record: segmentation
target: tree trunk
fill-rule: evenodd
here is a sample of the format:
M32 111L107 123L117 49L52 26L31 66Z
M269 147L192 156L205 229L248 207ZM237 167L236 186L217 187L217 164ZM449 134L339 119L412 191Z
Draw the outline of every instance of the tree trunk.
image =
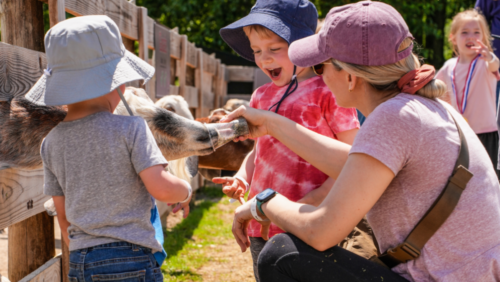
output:
M20 222L9 226L8 251L8 266L9 278L11 282L17 282L55 256L54 219L44 212ZM44 52L44 42L43 3L37 0L0 0L0 17L2 38L2 42L38 51ZM44 184L40 182L40 187Z

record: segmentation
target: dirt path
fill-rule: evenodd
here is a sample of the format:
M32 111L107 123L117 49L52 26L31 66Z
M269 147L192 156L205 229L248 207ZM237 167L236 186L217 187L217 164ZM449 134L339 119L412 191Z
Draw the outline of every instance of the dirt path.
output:
M219 237L214 236L217 240L217 244L210 245L203 251L203 255L207 256L208 260L203 266L197 269L192 269L192 271L201 276L202 281L207 282L248 282L255 281L253 271L251 255L249 249L243 254L234 239L235 238ZM226 226L232 226L233 212L235 208L234 204L229 204L227 198L224 198L217 202L217 209L223 211L221 218ZM167 219L167 228L170 229L182 221L182 217L181 213L175 214L171 213ZM193 244L203 243L200 239L193 236Z

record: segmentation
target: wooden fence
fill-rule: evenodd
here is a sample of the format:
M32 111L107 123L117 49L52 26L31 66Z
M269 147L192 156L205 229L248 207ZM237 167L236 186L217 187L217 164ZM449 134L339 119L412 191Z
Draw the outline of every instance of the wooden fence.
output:
M24 95L44 72L46 61L43 51L43 13L42 2L48 3L51 26L65 19L65 11L75 16L92 15L108 15L119 27L124 44L129 51L134 51L134 42L137 41L139 46L139 57L156 67L155 77L145 87L147 92L154 101L166 95L181 95L186 99L195 117L207 116L210 110L222 106L225 101L229 73L225 65L213 56L205 53L187 40L187 35L182 35L157 23L147 15L147 8L139 7L125 0L0 0L0 14L3 43L0 43L0 102L14 96ZM55 257L54 236L54 220L44 212L43 203L50 198L43 194L43 172L39 170L6 169L0 171L0 230L9 226L9 278L11 282L24 281L67 281L68 259L67 247L61 239L63 254Z

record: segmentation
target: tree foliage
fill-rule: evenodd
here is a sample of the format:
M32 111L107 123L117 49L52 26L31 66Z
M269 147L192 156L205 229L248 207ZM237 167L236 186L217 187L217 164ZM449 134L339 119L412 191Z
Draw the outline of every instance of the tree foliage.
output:
M170 28L179 27L179 33L188 35L189 40L200 46L212 49L230 52L230 48L223 41L219 35L219 29L247 15L256 0L137 0L137 4L148 8L149 15ZM446 27L457 12L473 7L476 0L422 0L416 1L384 0L382 1L392 5L402 14L418 44L420 45L419 54L425 58L427 62L439 67L452 55L447 45L447 38ZM355 2L351 0L310 0L316 5L320 18L325 17L329 10L333 7Z

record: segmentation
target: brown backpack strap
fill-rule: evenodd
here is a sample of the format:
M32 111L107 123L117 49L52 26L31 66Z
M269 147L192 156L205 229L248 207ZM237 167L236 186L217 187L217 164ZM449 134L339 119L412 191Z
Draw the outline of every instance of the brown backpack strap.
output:
M469 164L469 155L467 142L460 127L451 113L450 113L457 127L461 142L459 154L453 173L443 191L420 221L410 233L403 243L389 250L378 257L382 262L390 268L392 268L400 264L419 257L422 249L426 243L434 234L446 220L453 211L455 207L458 203L462 193L473 174L468 170Z

